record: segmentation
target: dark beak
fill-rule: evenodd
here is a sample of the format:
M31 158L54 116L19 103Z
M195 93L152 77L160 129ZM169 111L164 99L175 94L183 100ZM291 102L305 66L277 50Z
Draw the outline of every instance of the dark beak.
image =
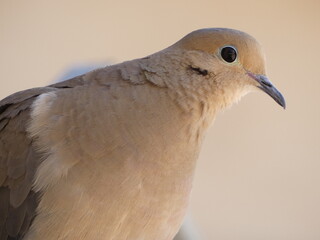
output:
M277 90L266 76L262 75L257 75L250 72L247 72L249 76L258 82L259 84L258 88L259 88L266 93L271 97L281 106L282 106L285 110L286 106L285 100L281 93Z

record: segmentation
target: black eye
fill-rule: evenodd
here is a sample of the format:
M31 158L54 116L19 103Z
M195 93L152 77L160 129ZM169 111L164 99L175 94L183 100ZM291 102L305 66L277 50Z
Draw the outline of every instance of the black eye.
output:
M234 62L237 58L237 53L236 49L230 46L227 46L222 48L220 53L222 58L227 62L230 63Z

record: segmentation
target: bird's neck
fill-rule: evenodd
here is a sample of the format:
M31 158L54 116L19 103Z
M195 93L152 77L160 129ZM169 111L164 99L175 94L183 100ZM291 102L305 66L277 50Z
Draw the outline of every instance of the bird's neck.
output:
M131 95L133 91L136 98L131 100L140 103L139 109L144 109L143 116L138 116L139 122L144 122L142 126L150 126L150 136L144 136L146 144L159 142L153 146L156 148L167 151L171 148L176 149L182 149L181 152L173 151L178 153L175 158L163 157L162 162L167 162L172 169L173 165L186 164L190 158L190 165L194 165L194 163L197 158L203 137L207 129L212 122L216 114L220 110L221 105L214 96L212 86L211 75L205 76L205 72L201 74L201 69L197 71L194 58L204 56L187 56L178 52L168 52L164 51L142 59L123 63L119 65L119 70L122 78L133 86L129 91ZM142 142L135 138L135 143ZM140 131L145 133L146 129Z

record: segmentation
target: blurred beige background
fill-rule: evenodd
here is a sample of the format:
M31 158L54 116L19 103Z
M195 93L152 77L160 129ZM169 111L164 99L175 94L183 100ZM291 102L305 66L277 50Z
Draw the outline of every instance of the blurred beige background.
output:
M45 85L61 76L69 68L78 65L112 63L145 56L162 49L175 42L192 30L207 27L226 27L239 29L247 32L256 37L263 45L267 56L269 77L285 96L287 101L287 110L284 111L266 95L262 93L249 94L237 105L219 115L207 136L198 165L190 209L191 216L201 239L220 240L320 240L320 67L320 1L204 1L172 0L152 1L148 0L122 1L94 0L90 1L68 0L62 1L30 0L26 1L0 0L0 98L22 89Z

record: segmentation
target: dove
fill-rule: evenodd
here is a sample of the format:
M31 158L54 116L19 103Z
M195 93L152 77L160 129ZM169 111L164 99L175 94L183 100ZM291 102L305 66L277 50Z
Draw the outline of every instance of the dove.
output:
M262 90L284 108L286 101L266 76L264 53L260 44L251 36L241 31L221 28L209 28L194 31L166 49L145 57L98 69L65 81L45 87L35 88L15 93L0 101L0 239L49 240L91 239L166 240L173 239L182 222L188 205L197 159L206 132L218 112L229 106L251 91Z

